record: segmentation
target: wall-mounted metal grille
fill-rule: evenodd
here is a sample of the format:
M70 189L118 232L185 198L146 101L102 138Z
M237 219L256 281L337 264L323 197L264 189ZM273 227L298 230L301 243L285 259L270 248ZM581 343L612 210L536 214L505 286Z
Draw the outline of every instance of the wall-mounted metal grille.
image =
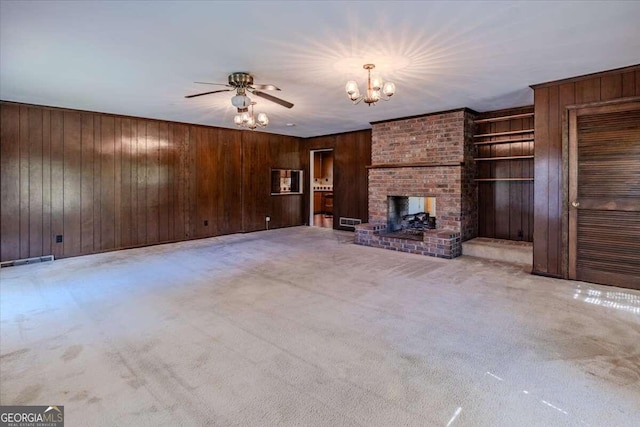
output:
M340 217L339 220L339 226L344 227L348 227L355 228L355 225L361 224L362 220L361 219L351 218Z
M29 264L51 261L55 260L53 255L49 255L47 256L37 257L22 259L17 260L7 261L0 263L0 268Z

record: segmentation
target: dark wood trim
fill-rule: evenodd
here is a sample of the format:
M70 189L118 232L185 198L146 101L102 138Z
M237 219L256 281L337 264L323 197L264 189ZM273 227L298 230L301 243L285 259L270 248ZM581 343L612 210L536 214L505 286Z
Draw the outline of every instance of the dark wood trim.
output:
M544 277L546 277L558 279L563 279L562 275L545 272L540 271L532 270L532 274Z
M533 182L535 178L479 178L474 180L474 181L479 182L489 182L508 181L529 181Z
M617 108L611 107L616 105L636 102L640 102L640 96L634 96L632 97L619 98L614 100L593 102L569 105L565 107L568 110L578 110L578 115L585 114L599 114L606 112L625 111L627 108L623 105Z
M484 123L488 123L517 119L532 117L534 116L534 111L529 113L515 114L513 115L496 117L484 119L477 119L473 121L477 124Z
M532 159L535 157L532 155L522 155L518 156L512 156L496 157L478 158L474 158L474 160L479 161L485 161L506 160L513 160L528 159Z
M506 139L487 141L475 142L472 144L477 145L482 145L503 144L513 143L530 142L534 142L534 138L520 138L516 139Z
M534 261L533 265L534 271L551 275L557 277L555 272L549 272L549 263L548 246L554 244L554 236L550 236L549 231L549 203L554 189L549 190L549 157L557 154L551 150L549 139L549 88L544 87L534 90L535 118L534 170L534 175L536 179L533 210L534 214L533 238L534 246Z
M631 65L623 67L602 72L598 72L569 78L551 81L530 85L531 88L535 90L536 89L568 83L573 83L581 81L604 77L614 74L632 72L636 71L640 71L640 64Z
M398 168L411 168L413 167L418 168L433 167L454 166L463 166L465 162L451 162L447 163L436 163L438 164L430 163L414 163L392 164L368 165L365 167L368 169L375 169Z
M534 105L528 105L519 107L509 108L484 112L479 112L474 121L476 124L481 120L498 118L511 115L534 113Z
M523 129L525 130L510 131L500 132L481 134L474 135L474 138L482 138L491 137L502 136L513 135L529 133L533 133L535 129Z
M315 136L307 137L300 137L301 143L312 143L315 138L335 137L340 136L348 135L354 133L366 131L370 131L372 129L369 127L365 128L336 133L319 135ZM319 149L313 148L314 151L322 150L321 148ZM329 150L333 148L328 148Z
M572 201L577 200L577 190L578 166L576 157L577 151L577 110L569 110L569 160L568 166L569 188L569 205ZM569 227L568 231L569 241L568 253L569 267L568 275L570 279L576 279L577 250L577 238L574 237L577 235L577 209L571 209L569 206Z
M461 108L453 109L451 110L441 111L410 116L396 118L383 120L380 121L370 122L371 125L381 124L391 122L420 118L436 115L447 114L460 111L467 112L476 115L480 113L467 107L463 107Z

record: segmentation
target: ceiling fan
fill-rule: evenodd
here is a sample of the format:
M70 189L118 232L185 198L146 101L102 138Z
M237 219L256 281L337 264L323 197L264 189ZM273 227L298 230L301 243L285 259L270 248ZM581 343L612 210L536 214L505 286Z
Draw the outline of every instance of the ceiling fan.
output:
M236 95L232 97L232 105L237 108L239 113L246 112L251 105L251 99L245 94L248 92L260 97L288 108L292 108L294 104L284 100L263 92L265 90L274 90L281 91L278 87L269 84L263 85L254 84L253 77L251 74L244 72L236 72L228 75L228 84L201 82L194 82L198 84L204 84L224 86L231 89L223 89L201 93L185 96L185 98L192 98L216 93L236 91Z

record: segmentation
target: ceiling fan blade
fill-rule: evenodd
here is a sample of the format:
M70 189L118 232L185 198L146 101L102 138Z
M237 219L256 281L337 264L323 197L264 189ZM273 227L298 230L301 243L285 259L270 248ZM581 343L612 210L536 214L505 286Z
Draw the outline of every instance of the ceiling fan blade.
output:
M274 90L279 91L282 90L274 85L268 84L259 85L253 84L255 85L251 85L251 88L258 90Z
M192 98L210 94L222 92L228 92L234 90L232 89L222 89L224 90L219 90L207 92L191 95L185 96L185 98Z
M219 83L201 82L195 82L193 83L199 84L216 85L231 87L230 85L226 84Z
M258 90L251 90L250 92L260 97L268 100L278 104L287 108L291 108L295 105L294 104L276 97L260 91Z

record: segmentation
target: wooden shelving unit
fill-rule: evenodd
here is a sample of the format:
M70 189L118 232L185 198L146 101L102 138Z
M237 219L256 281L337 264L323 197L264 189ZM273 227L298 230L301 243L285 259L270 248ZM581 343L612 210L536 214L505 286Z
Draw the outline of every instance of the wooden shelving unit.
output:
M493 118L481 119L475 120L476 125L477 124L486 123L490 123L509 120L526 118L533 117L534 117L534 113L532 111L531 113L527 113L510 115L497 117Z
M534 181L534 178L478 178L480 179L475 179L476 182L489 182L508 181Z
M478 147L478 155L473 159L482 164L488 162L505 162L518 161L516 170L508 172L513 173L528 171L533 172L532 163L534 156L533 152L534 136L533 120L534 112L514 114L476 120L475 122L478 127L478 133L474 135L474 145ZM495 178L495 167L484 168L478 168L479 174L476 181L490 183L502 181L533 181L533 177L523 177ZM528 124L524 129L510 129L513 123ZM511 170L511 166L501 166L502 170L506 167Z
M533 142L535 138L531 137L529 138L507 139L502 139L486 141L474 142L474 145L486 145L501 144L505 144L521 142Z
M508 160L528 159L532 159L535 157L532 155L520 155L518 156L508 156L498 157L480 158L476 158L473 160L480 161L487 161Z
M529 106L483 113L474 121L475 129L473 142L475 154L476 175L474 180L477 185L478 203L478 236L499 239L533 241L534 181L534 139L535 131L533 106Z
M524 130L509 131L503 132L496 132L492 133L478 134L474 135L474 138L480 138L495 137L502 136L519 135L529 133L533 133L535 129L526 129Z

